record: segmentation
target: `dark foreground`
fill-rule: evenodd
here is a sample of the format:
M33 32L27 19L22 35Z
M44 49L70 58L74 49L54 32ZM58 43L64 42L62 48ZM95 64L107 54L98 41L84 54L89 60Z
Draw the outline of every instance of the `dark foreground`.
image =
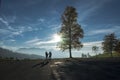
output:
M22 61L0 61L0 80L120 80L120 58L114 58L112 59L67 59L51 60L40 60Z

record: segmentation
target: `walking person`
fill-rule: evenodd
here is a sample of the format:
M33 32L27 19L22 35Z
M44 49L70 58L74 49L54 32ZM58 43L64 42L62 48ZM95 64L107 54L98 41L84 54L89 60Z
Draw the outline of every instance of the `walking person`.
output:
M47 51L45 52L46 60L48 58L48 54Z
M51 61L52 54L53 53L49 52L49 58Z

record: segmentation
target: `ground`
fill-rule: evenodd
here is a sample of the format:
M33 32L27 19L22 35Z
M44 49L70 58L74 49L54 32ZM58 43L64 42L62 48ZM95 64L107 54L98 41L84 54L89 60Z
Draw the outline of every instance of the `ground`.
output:
M44 60L37 60L15 61L0 61L0 80L120 80L120 75L119 77L120 71L120 58L114 58L100 59L102 58L96 59L81 59L77 58L79 59L62 59Z

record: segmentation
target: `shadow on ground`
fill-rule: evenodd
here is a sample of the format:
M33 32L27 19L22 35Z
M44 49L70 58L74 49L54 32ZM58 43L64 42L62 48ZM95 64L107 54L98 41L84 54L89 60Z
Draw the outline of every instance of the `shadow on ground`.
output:
M39 66L40 68L43 67L49 63L49 60L44 60L44 61L36 64L31 67L34 68Z
M59 69L58 67L57 72L61 75L61 79L68 80L120 80L120 75L119 77L120 71L120 63L118 62L114 62L98 61L77 61L79 60L74 61L70 60L72 61L67 61L65 64L67 65L59 66Z

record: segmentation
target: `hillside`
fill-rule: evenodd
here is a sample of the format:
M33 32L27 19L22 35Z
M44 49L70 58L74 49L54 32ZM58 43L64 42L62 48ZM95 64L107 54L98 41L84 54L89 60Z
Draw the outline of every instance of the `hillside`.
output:
M26 59L24 58L31 59L43 59L44 57L43 56L31 54L31 55L20 53L14 52L10 50L2 48L0 48L0 56L3 58L7 58L5 57L10 58L11 57L19 59Z
M34 53L39 54L41 52L47 51L43 48L19 48L19 49L15 51L22 53L27 53L31 54Z

